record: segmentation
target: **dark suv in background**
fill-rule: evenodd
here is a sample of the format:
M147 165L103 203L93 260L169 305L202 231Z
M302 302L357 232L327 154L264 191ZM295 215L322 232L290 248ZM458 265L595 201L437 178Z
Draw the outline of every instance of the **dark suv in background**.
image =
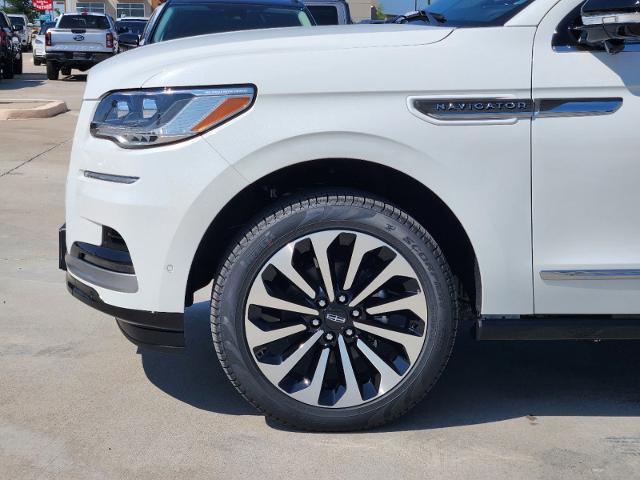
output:
M311 26L316 24L311 14L302 2L297 0L168 0L157 8L152 15L139 41L133 37L133 43L129 43L129 37L120 36L121 51L143 45L192 36L233 31L298 26Z
M5 13L0 11L0 69L3 71L1 77L6 79L13 78L14 74L22 74L22 54L19 40L14 41L14 36L17 40L15 33L23 28L19 26L13 26L9 18Z

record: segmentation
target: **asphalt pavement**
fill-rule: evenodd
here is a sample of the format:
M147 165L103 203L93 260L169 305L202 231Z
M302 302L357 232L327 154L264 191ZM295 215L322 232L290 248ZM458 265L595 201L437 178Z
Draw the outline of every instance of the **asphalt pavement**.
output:
M207 289L198 293L198 302L186 312L187 351L173 355L137 348L123 337L112 319L81 304L66 292L63 273L57 269L57 229L64 221L64 185L73 133L87 76L77 75L54 82L47 81L43 67L34 67L27 54L24 75L0 82L0 99L64 99L71 111L50 119L0 121L0 479L162 479L191 478L236 479L258 478L433 479L634 479L640 476L640 342L552 342L478 343L471 340L470 325L463 325L450 363L432 393L406 417L382 429L354 434L312 434L287 430L257 414L231 387L219 366L210 340Z

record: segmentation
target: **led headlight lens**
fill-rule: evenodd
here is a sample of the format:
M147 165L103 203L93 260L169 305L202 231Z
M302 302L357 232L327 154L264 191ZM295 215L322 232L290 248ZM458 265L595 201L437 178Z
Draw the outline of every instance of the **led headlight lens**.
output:
M100 101L90 127L91 134L96 137L110 139L125 148L138 148L155 146L187 139L212 128L245 111L251 106L255 95L255 87L244 87L183 89L173 88L124 91L110 93Z

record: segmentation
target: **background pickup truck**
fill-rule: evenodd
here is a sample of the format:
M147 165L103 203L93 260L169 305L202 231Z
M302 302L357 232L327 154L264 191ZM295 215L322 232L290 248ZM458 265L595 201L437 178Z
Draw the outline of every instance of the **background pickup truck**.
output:
M69 13L61 16L55 27L47 31L45 35L45 43L47 74L48 79L57 80L61 70L63 75L70 75L72 68L85 71L101 61L110 57L117 52L117 36L113 19L106 14Z

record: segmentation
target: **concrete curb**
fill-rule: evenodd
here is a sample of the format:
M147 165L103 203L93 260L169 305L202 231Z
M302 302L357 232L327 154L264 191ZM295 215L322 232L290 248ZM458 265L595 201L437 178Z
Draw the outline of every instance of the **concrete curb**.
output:
M23 109L17 108L0 108L0 120L26 119L35 118L48 118L68 111L67 105L64 101L54 100L28 99L12 100L14 99L0 99L1 102L20 103L28 103L45 102L44 104L36 107Z

